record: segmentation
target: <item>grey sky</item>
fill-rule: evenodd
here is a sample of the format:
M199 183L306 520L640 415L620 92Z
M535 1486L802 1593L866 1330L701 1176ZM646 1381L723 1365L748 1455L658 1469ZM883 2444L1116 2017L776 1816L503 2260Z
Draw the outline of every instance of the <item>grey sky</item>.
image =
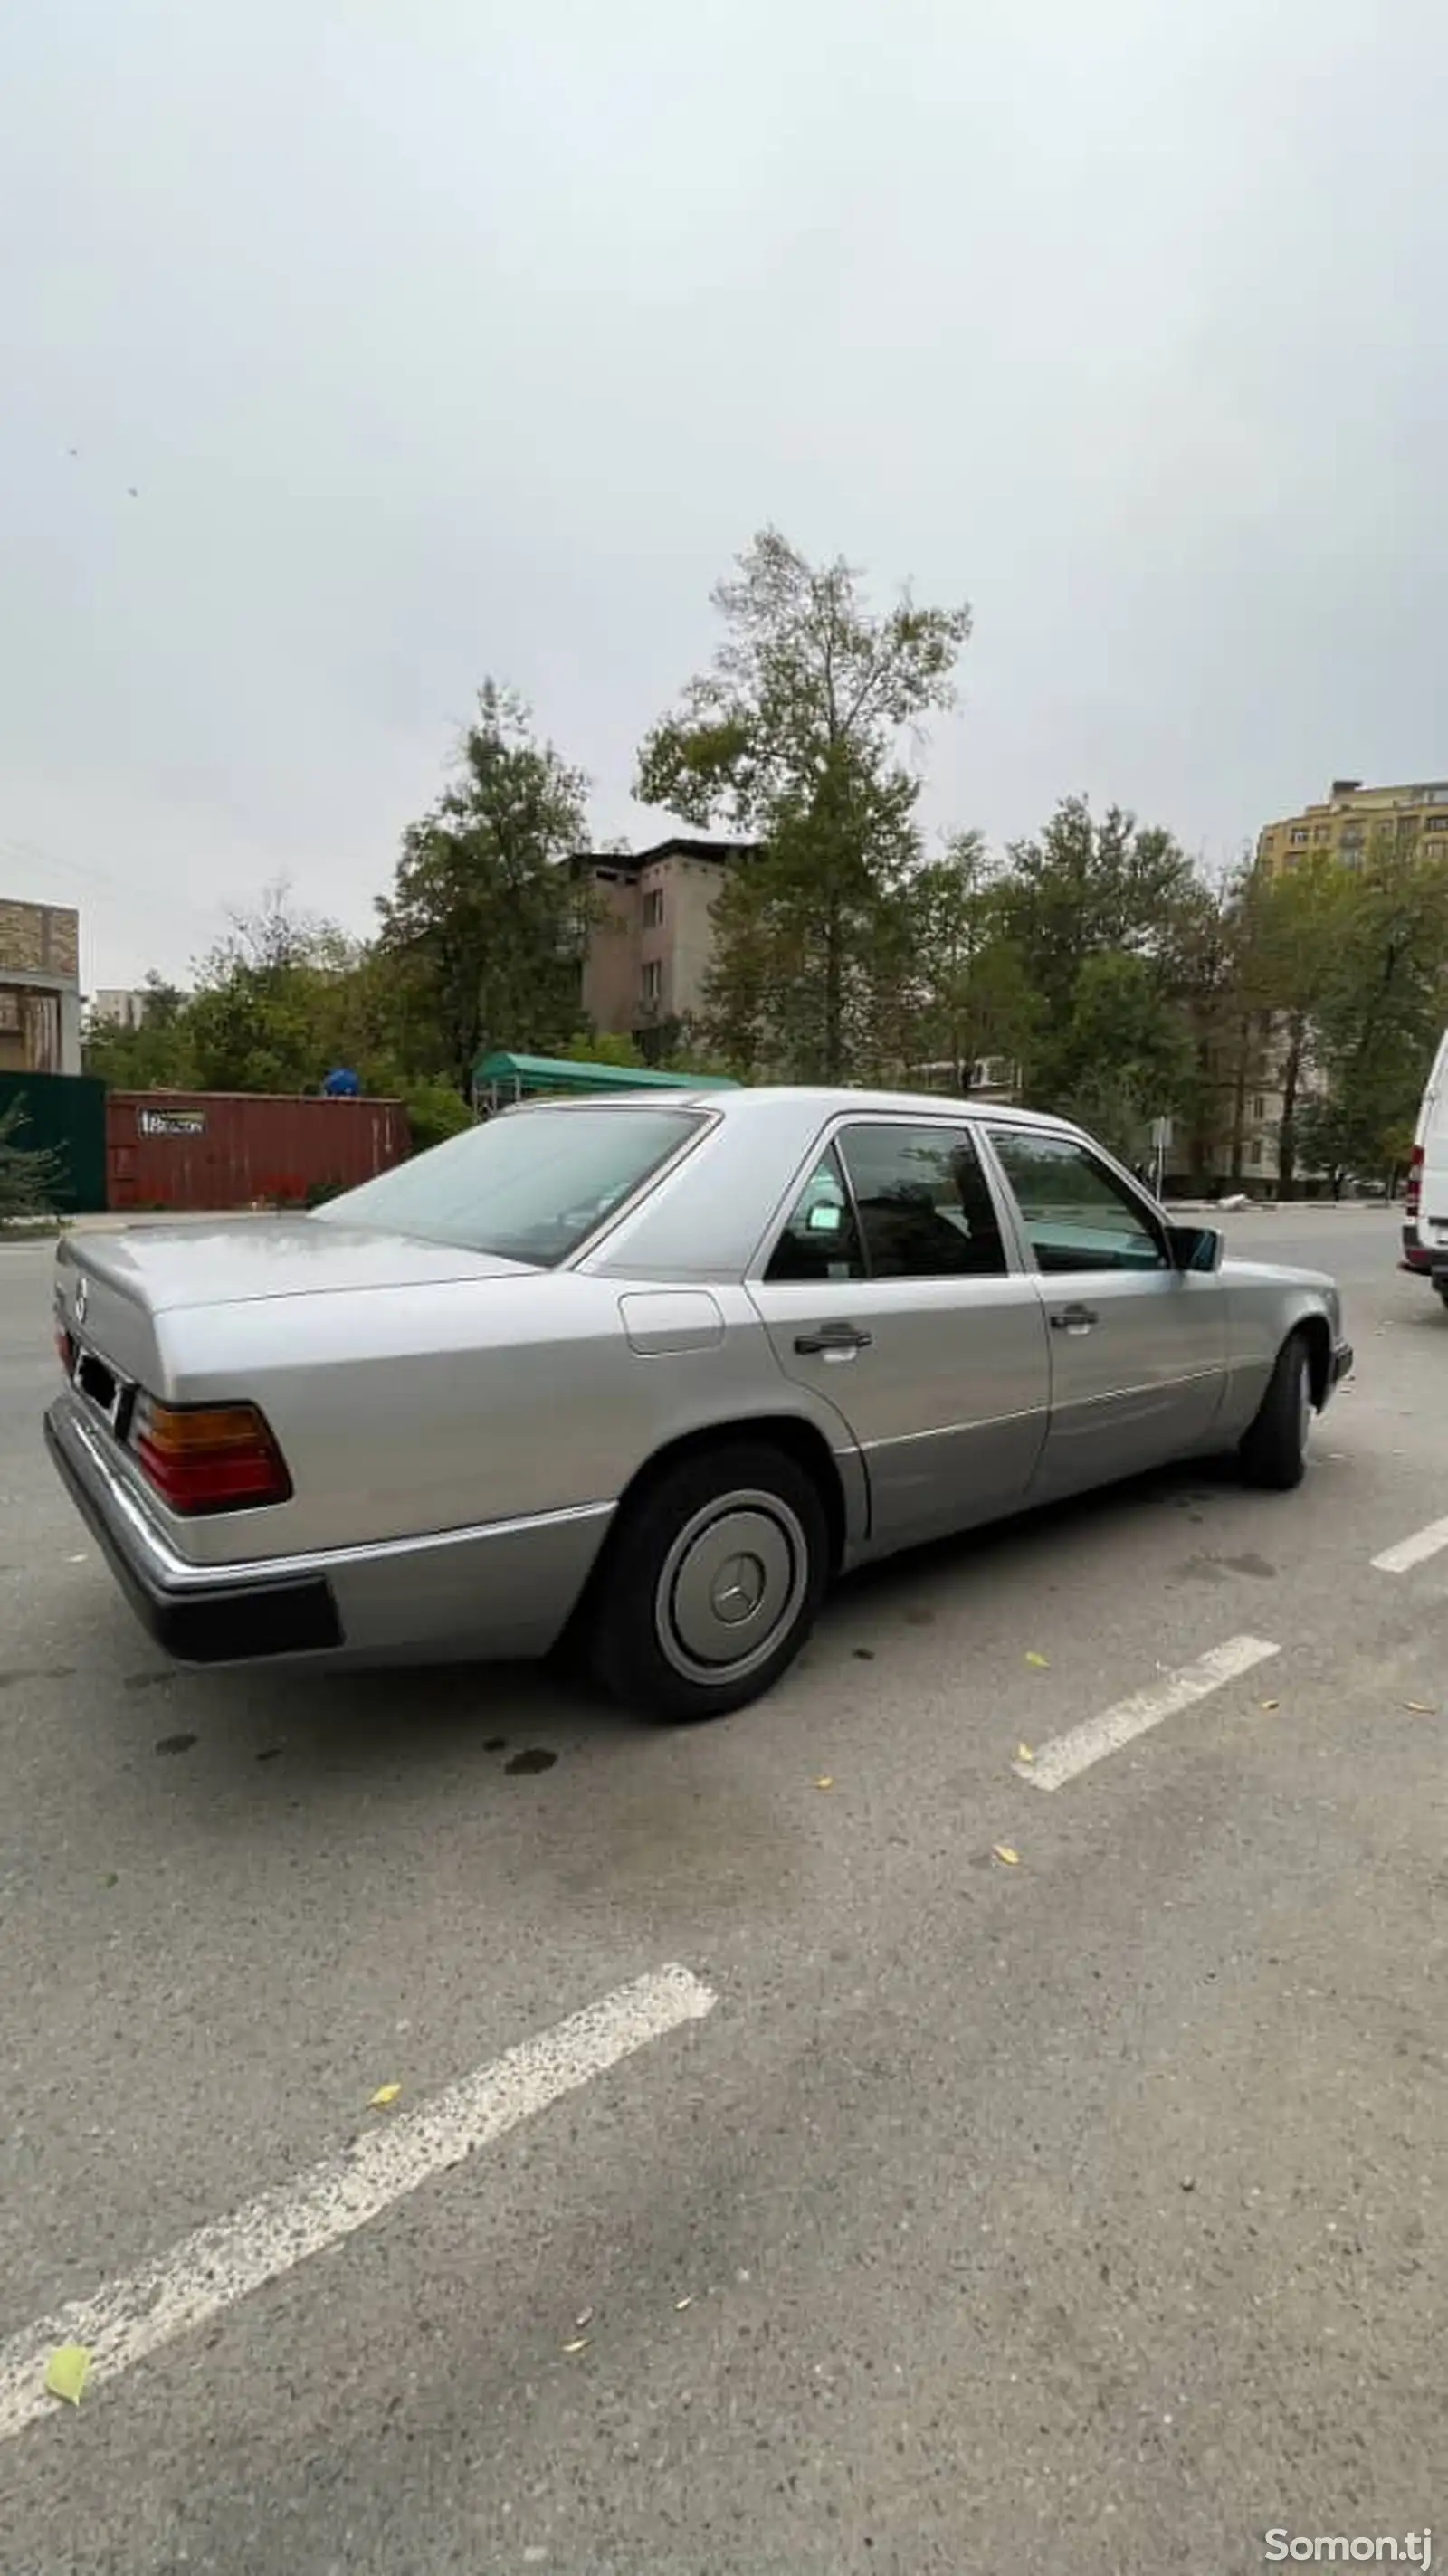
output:
M81 903L91 983L183 969L233 902L286 873L300 900L361 929L487 671L523 688L545 729L594 776L596 831L661 829L627 798L636 740L712 644L708 588L758 523L977 611L962 714L935 736L927 813L1012 837L1074 788L1132 803L1217 859L1343 769L1371 778L1448 774L1442 651L1448 198L1441 150L1448 22L1429 0L1361 0L878 0L409 0L54 0L6 12L1 44L0 891Z

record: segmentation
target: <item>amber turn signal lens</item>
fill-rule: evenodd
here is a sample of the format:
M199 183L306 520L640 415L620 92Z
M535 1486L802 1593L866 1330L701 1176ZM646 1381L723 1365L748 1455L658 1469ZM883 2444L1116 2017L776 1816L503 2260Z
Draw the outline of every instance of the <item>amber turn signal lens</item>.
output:
M266 1420L253 1404L212 1407L172 1407L144 1394L137 1398L130 1429L130 1443L150 1483L174 1512L185 1516L266 1506L287 1500L292 1491L289 1475Z

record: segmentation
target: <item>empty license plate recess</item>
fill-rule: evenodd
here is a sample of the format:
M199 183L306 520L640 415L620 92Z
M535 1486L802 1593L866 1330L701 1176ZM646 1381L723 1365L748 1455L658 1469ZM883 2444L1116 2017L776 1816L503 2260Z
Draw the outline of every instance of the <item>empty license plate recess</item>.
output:
M118 1437L124 1436L133 1390L110 1365L84 1345L76 1342L72 1373L73 1383L90 1408L101 1415Z

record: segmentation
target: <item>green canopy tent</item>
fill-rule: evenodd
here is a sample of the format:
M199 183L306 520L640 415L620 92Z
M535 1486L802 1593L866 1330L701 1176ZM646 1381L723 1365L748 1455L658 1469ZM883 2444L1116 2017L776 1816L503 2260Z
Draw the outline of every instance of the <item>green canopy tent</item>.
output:
M492 1112L521 1100L546 1096L577 1097L662 1090L689 1091L740 1087L729 1078L616 1067L606 1064L553 1059L496 1050L480 1059L473 1069L474 1105Z

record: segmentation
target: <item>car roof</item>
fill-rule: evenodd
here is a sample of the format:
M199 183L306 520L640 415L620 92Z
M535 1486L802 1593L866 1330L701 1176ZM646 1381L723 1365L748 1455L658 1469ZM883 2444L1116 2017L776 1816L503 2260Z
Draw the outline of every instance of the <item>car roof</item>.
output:
M645 1100L625 1092L597 1094L587 1101L542 1098L519 1103L498 1114L516 1116L552 1109L605 1108L658 1110L695 1101L729 1122L771 1116L790 1106L826 1117L837 1113L866 1111L971 1119L1006 1119L1018 1125L1058 1128L1075 1124L1067 1118L1046 1116L997 1099L987 1102L945 1093L861 1089L842 1086L760 1085L727 1090L691 1089L685 1084L671 1094L651 1093Z

